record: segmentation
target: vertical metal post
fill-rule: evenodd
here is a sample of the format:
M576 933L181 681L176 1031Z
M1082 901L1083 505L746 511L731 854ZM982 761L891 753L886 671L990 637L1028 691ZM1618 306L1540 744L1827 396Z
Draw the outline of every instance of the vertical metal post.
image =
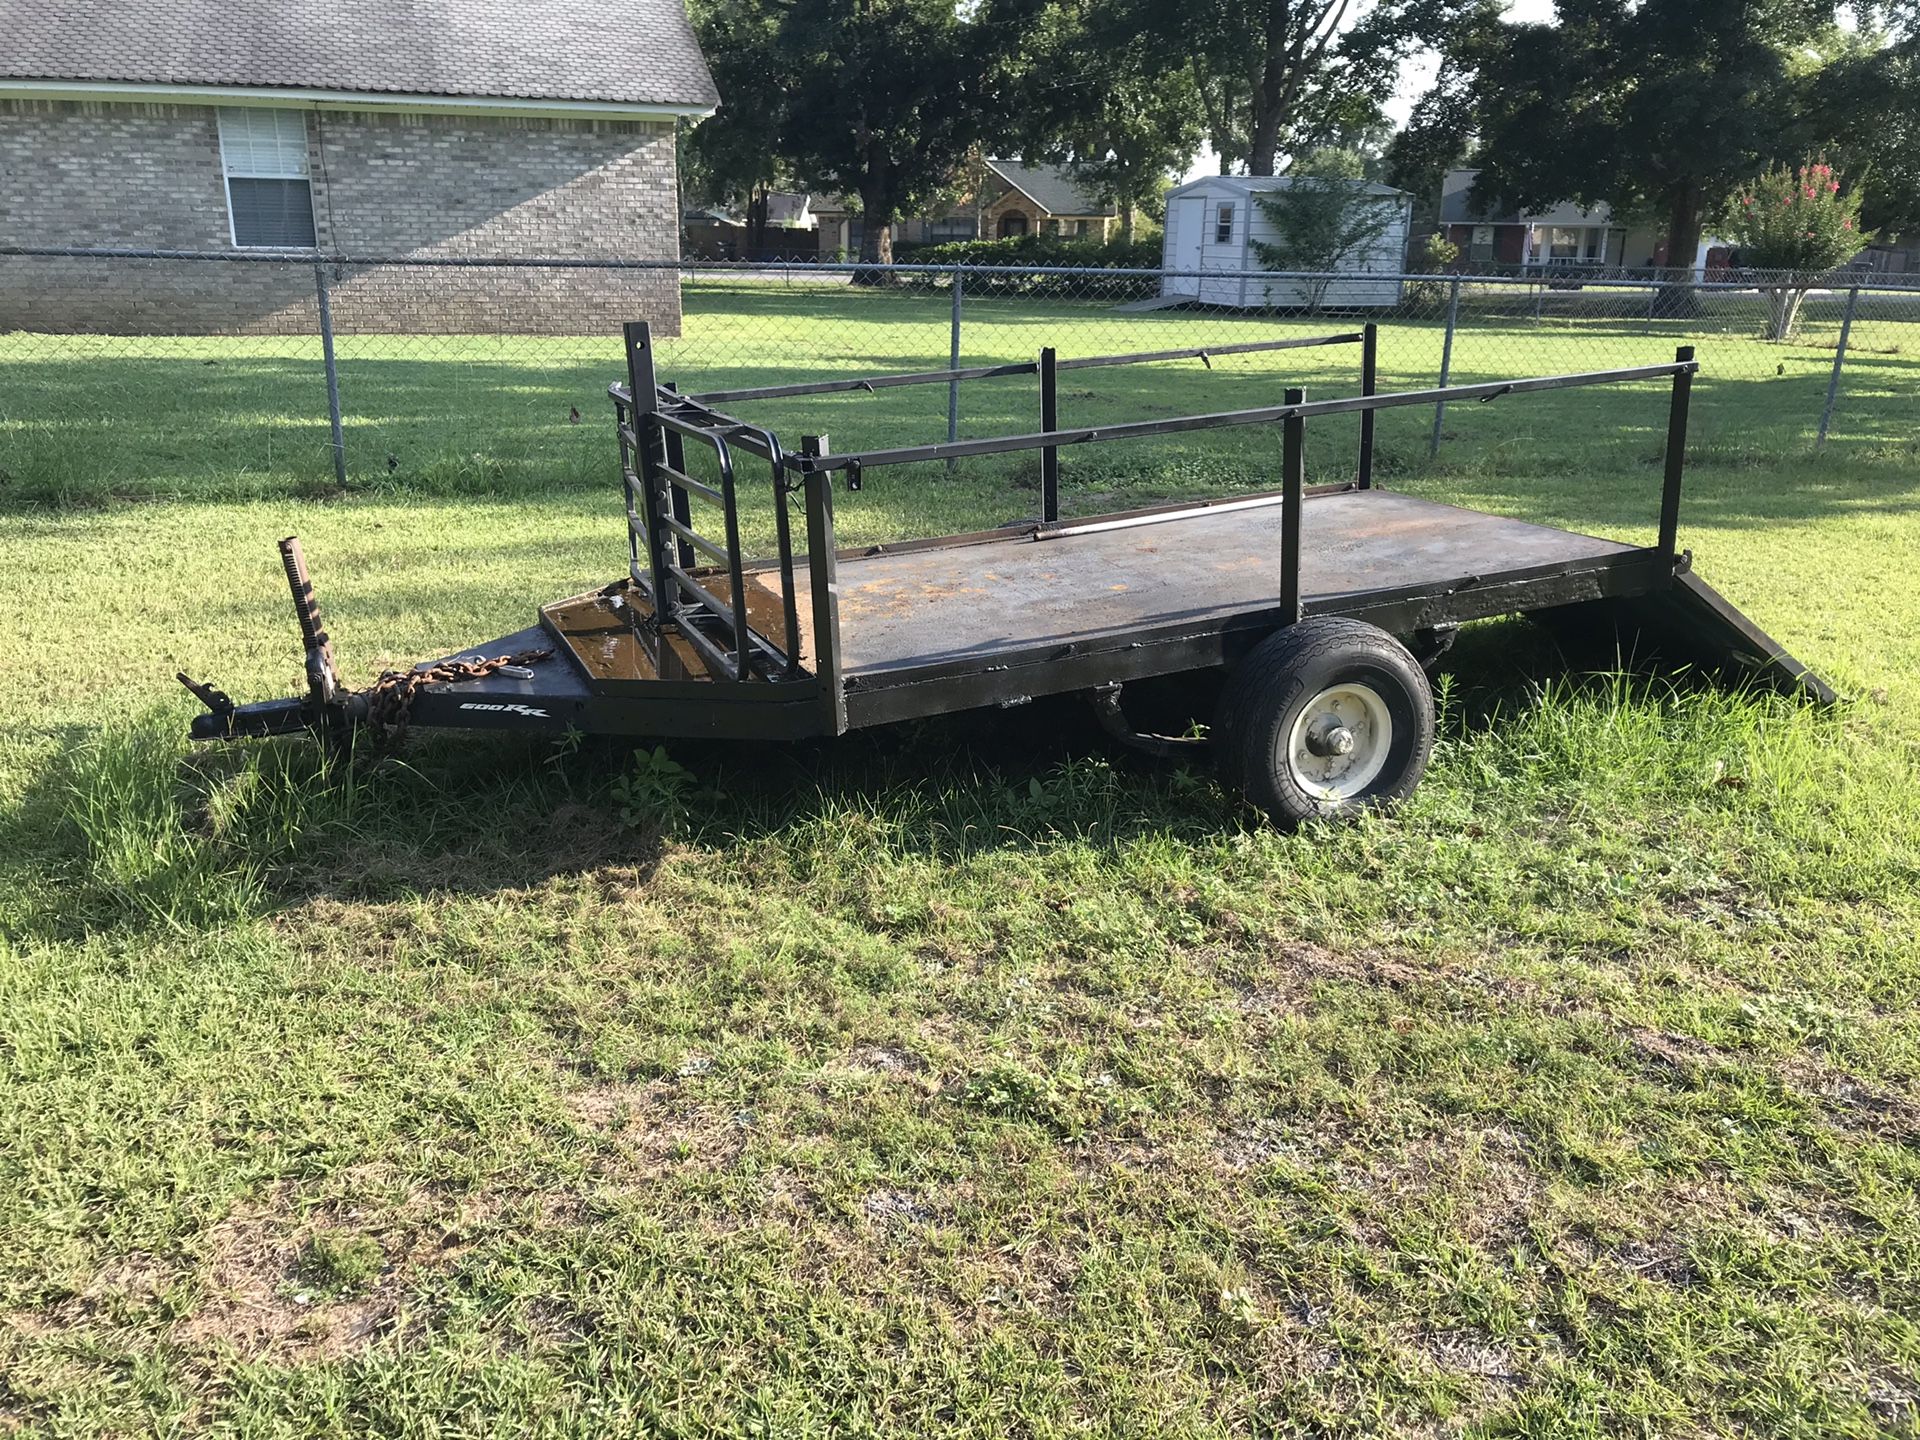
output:
M658 405L655 369L648 321L627 322L623 328L627 357L631 413L642 502L640 512L646 544L655 624L662 628L673 620L676 598L668 572L664 528L657 522L661 504L659 466L665 461L659 426L654 419Z
M846 698L843 684L838 621L837 573L832 494L833 472L810 472L806 477L807 544L811 594L815 672L829 719L829 733L840 734L847 729ZM800 452L807 456L823 456L830 452L828 435L803 435Z
M1855 317L1860 291L1858 286L1850 289L1843 317L1824 407L1819 424L1816 445L1825 446L1839 393L1843 366L1849 343L1851 327Z
M1360 489L1371 489L1375 439L1376 411L1369 409L1361 413L1357 473L1357 484ZM1370 322L1363 326L1361 377L1361 395L1371 396L1377 393L1377 324Z
M1051 347L1045 347L1040 352L1038 370L1040 386L1040 417L1042 430L1048 433L1058 429L1057 369L1056 351ZM1046 523L1059 520L1059 462L1057 446L1046 446L1041 453L1042 518Z
M692 526L690 502L685 492L669 478L666 485L666 495L673 518L681 524ZM664 432L665 457L668 465L683 474L688 473L685 456L684 439L678 432L668 431ZM676 533L674 542L681 567L690 570L696 562L697 557L692 544ZM677 382L665 382L662 388L670 392L677 392Z
M1439 388L1446 388L1450 382L1451 360L1457 323L1461 276L1455 273L1451 282L1442 357L1438 381ZM1430 458L1436 456L1441 442L1445 405L1444 400L1436 403L1430 442Z
M1302 618L1300 563L1304 481L1304 420L1296 412L1283 419L1283 482L1281 556L1281 595L1283 623L1294 624ZM1284 391L1283 404L1297 406L1304 402L1305 392L1299 388L1289 388Z
M1690 367L1676 372L1673 377L1666 445L1658 546L1664 560L1671 563L1677 554L1677 534L1682 477L1686 445L1694 347L1681 345L1675 352L1676 362Z
M957 265L952 270L949 368L956 370L960 367L962 347L964 268ZM960 382L956 379L949 382L947 437L949 442L957 441L960 406ZM956 462L950 458L946 465L950 474L953 470Z
M337 483L344 488L346 484L346 475L341 407L328 283L323 262L316 262L314 269L320 333L322 344L334 467Z

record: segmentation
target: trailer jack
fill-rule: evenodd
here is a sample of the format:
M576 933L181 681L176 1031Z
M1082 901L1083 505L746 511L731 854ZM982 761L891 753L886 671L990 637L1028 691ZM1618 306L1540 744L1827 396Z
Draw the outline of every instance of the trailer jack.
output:
M279 549L304 647L304 666L309 688L307 696L237 706L226 692L177 672L176 679L208 708L192 722L191 733L193 739L261 737L322 729L330 716L346 719L329 639L323 623L302 547L296 535L280 540Z

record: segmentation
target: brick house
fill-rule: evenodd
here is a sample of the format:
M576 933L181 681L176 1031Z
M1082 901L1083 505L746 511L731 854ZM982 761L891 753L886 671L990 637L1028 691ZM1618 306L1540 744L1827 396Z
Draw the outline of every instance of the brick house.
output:
M987 160L986 169L1006 188L983 209L982 234L988 238L1009 238L1030 233L1104 241L1117 215L1116 206L1087 192L1063 166L1026 165L1004 160Z
M1119 214L1115 206L1086 192L1063 166L1030 166L1007 160L984 159L965 187L965 192L941 209L920 216L904 216L894 221L893 236L896 246L918 246L984 238L996 239L1038 234L1103 241L1110 235ZM816 199L813 208L819 227L819 252L823 256L841 253L858 255L864 226L852 197Z
M1551 272L1557 268L1644 268L1688 265L1699 273L1728 264L1730 252L1722 240L1704 235L1696 255L1675 261L1668 256L1665 231L1657 225L1619 223L1604 203L1586 209L1570 201L1537 212L1493 211L1474 203L1471 189L1479 172L1473 168L1448 170L1443 180L1439 218L1441 232L1460 249L1461 260L1477 264L1523 267Z
M160 248L231 257L292 257L302 264L0 257L0 329L311 333L315 306L314 256L408 258L594 257L678 261L676 122L712 112L716 94L679 0L628 0L613 8L572 0L186 0L0 0L0 245ZM677 333L680 315L675 271L327 265L335 322L344 331L598 333L638 315Z

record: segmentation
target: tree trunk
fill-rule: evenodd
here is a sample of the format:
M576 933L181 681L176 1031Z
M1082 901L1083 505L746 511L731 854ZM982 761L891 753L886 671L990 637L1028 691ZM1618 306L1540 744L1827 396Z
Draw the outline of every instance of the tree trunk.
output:
M863 224L860 261L876 265L891 265L893 258L891 223L894 217L894 202L883 184L871 181L860 188L863 210ZM893 277L890 272L877 270L858 270L850 277L854 285L881 285L890 283Z
M1248 160L1248 174L1252 176L1273 176L1276 172L1276 167L1280 116L1277 108L1270 108L1256 94L1254 124L1251 132Z
M1674 276L1674 283L1659 292L1655 313L1663 318L1692 318L1699 313L1698 297L1692 281L1691 268L1699 248L1704 226L1699 189L1689 177L1674 184L1668 192L1668 229L1667 262L1670 270L1685 270L1687 274Z
M760 258L765 253L769 216L769 201L767 191L762 187L756 185L750 189L747 211L747 255L741 258L752 260Z
M1128 199L1122 202L1121 215L1122 240L1129 245L1135 240L1136 218L1136 208L1133 199Z
M1782 342L1792 339L1807 291L1799 288L1782 287L1768 290L1768 316L1766 340Z

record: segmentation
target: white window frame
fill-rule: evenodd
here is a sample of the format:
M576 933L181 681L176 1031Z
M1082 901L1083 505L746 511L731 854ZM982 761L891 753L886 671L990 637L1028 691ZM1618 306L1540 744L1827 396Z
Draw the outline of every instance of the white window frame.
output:
M230 241L235 249L285 250L300 251L317 247L318 218L314 205L307 147L306 111L291 108L216 106L216 121L221 157L223 192L226 204ZM246 244L238 240L231 183L235 179L301 180L307 184L313 239L304 246ZM272 117L271 145L263 156L260 132L262 117Z
M1224 201L1217 205L1213 230L1213 243L1217 245L1233 244L1233 228L1236 217L1234 202Z

